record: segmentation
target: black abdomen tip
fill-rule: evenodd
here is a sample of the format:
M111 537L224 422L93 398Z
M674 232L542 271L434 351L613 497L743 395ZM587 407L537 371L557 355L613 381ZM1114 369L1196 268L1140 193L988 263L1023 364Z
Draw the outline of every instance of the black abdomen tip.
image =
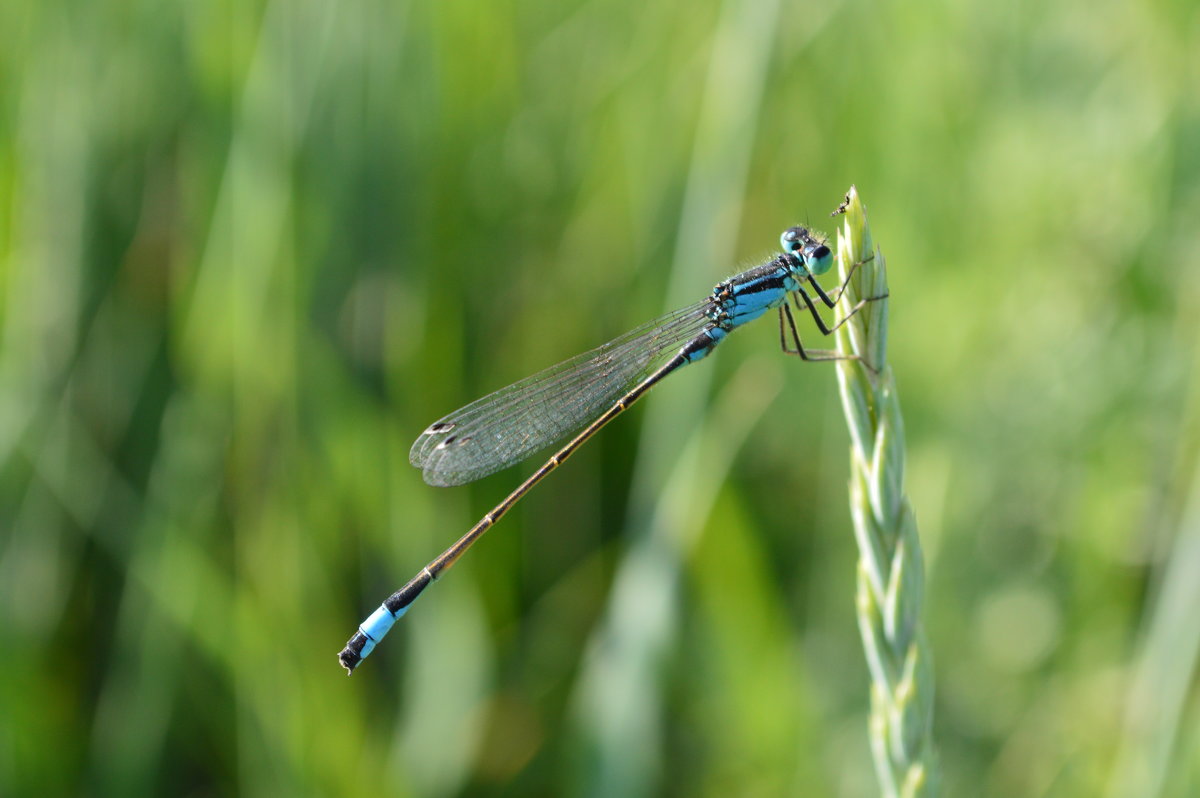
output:
M342 667L346 668L348 676L352 674L354 670L362 660L361 652L363 645L366 641L366 637L361 632L357 632L350 640L338 655L338 660Z

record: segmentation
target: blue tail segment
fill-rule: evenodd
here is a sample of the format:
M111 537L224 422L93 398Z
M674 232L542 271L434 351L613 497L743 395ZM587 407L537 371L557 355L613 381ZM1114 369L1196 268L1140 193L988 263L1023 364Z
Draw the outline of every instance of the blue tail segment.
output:
M388 632L397 620L405 614L412 603L434 579L432 572L427 567L420 574L391 596L362 623L338 656L340 664L351 674L360 662L367 657Z

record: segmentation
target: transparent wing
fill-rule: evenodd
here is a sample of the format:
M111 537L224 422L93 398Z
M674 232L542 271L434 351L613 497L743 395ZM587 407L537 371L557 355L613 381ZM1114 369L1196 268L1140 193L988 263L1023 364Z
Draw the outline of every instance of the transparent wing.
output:
M664 353L678 347L704 330L711 322L706 313L712 305L707 301L668 314L641 326L596 349L577 356L481 398L430 425L415 441L410 451L410 462L423 470L424 480L430 485L447 486L465 484L501 470L584 427L650 371Z

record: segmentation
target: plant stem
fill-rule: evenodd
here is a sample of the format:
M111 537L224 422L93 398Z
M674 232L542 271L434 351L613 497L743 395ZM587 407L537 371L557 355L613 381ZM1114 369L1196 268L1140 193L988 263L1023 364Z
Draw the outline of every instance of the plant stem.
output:
M838 362L839 389L851 436L850 506L859 556L856 602L859 624L872 682L869 734L882 794L888 798L937 795L940 776L932 736L933 675L931 652L920 621L924 592L924 571L915 518L904 491L905 450L902 418L891 369L886 360L888 298L879 298L867 303L838 330L838 350L853 358ZM842 308L853 308L862 298L887 297L885 258L875 248L867 226L865 209L853 186L844 203L844 223L837 236L837 257L842 280L857 262Z

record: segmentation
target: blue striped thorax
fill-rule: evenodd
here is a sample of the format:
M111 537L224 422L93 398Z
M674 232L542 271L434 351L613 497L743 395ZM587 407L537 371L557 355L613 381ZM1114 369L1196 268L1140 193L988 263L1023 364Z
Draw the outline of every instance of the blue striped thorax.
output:
M707 313L715 325L705 332L711 340L711 345L703 348L695 348L686 356L690 363L701 359L732 330L758 318L768 311L783 304L789 292L797 291L802 279L827 272L833 266L833 257L828 247L813 236L808 229L797 225L782 233L781 242L784 252L770 261L729 278L716 285L711 296L712 307Z

